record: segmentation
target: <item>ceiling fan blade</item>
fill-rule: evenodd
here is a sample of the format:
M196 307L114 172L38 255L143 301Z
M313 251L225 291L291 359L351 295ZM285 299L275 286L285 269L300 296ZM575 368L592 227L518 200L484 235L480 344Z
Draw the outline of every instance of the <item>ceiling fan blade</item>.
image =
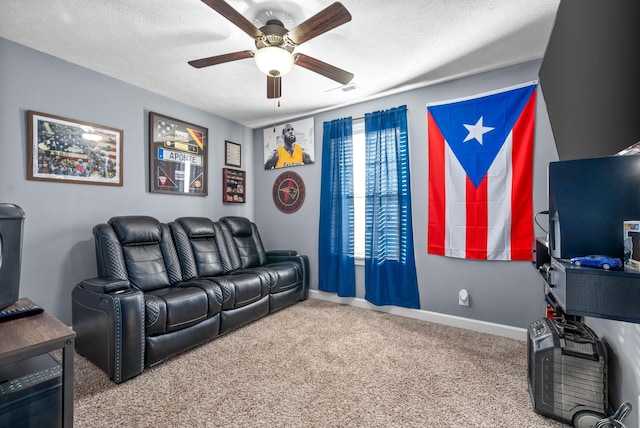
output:
M254 56L254 52L249 50L245 50L226 54L209 57L196 60L189 61L188 64L196 68L201 68L219 64L232 61L243 59L250 58Z
M277 77L267 76L267 99L281 98L281 87L282 81L280 76Z
M329 64L309 56L302 54L295 54L295 63L302 67L327 77L344 85L348 84L353 79L354 75L351 73Z
M319 35L350 21L352 17L345 7L340 2L335 2L329 6L292 29L288 33L288 38L297 45L299 45Z
M263 33L259 29L225 1L223 0L201 0L206 4L239 28L253 38L263 36Z

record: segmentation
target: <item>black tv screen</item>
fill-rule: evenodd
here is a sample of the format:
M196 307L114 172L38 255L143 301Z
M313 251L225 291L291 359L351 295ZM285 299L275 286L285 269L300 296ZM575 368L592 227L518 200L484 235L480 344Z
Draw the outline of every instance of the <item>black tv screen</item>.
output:
M624 220L640 220L640 154L630 156L613 156L565 161L551 162L548 169L549 223L549 247L551 256L563 259L580 256L599 254L624 258L623 225Z
M0 203L0 309L4 309L17 301L19 297L19 291L21 267L22 239L22 235L24 218L24 211L19 207L13 204Z

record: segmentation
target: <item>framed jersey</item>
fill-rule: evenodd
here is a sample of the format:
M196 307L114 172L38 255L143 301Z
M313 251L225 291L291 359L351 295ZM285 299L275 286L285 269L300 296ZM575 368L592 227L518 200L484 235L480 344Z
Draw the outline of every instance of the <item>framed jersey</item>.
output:
M202 196L206 196L208 192L207 182L208 158L207 128L156 113L149 112L149 128L150 192Z

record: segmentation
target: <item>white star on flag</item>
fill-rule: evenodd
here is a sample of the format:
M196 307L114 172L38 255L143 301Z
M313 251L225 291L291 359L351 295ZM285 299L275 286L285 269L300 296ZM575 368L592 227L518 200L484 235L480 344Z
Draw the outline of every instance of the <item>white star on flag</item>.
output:
M487 127L483 126L483 117L481 116L475 125L463 124L463 125L469 132L469 133L463 142L466 142L472 139L476 139L482 146L483 142L483 135L488 132L496 128L493 127Z

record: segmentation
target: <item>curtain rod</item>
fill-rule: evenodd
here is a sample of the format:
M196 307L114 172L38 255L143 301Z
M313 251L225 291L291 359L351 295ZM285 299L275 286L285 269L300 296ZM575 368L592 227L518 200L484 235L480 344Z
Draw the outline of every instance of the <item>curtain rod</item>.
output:
M352 120L357 120L364 119L364 115L362 116L353 118L352 116ZM408 107L406 110L409 111Z

